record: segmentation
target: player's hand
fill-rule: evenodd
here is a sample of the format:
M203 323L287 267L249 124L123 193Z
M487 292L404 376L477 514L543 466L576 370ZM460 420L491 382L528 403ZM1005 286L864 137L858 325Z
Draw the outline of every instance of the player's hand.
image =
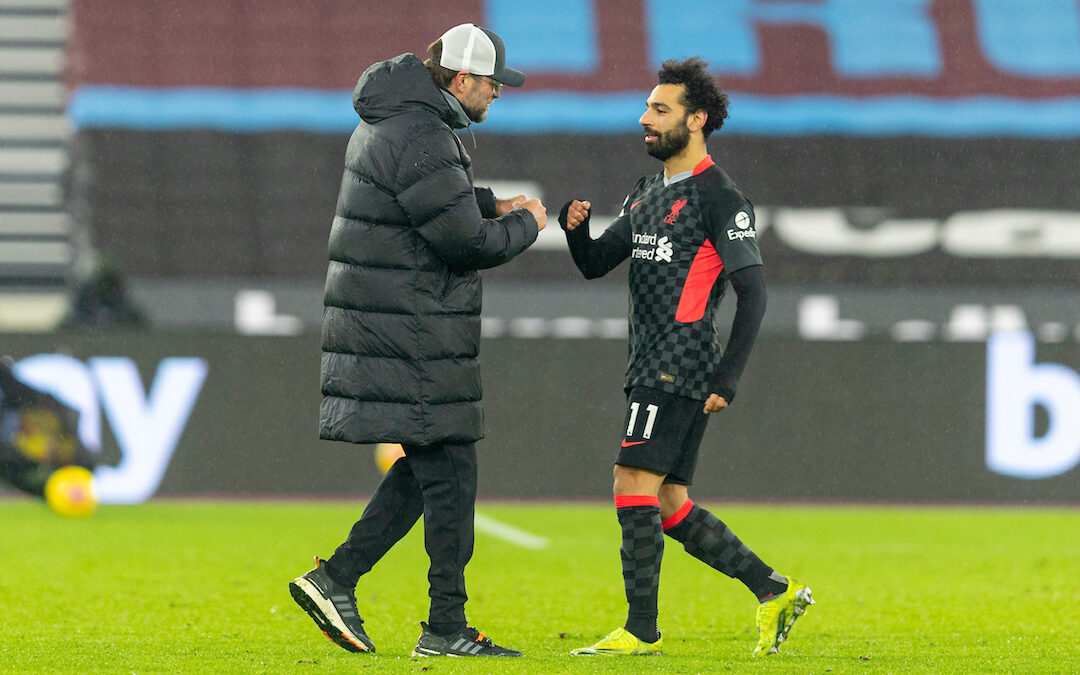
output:
M567 212L566 227L566 231L572 231L583 222L588 217L591 207L591 203L587 201L572 200Z
M537 223L538 231L542 230L546 227L547 217L547 210L538 198L534 198L522 202L517 205L518 208L523 208L529 211L534 217Z
M525 202L526 198L523 193L507 199L495 199L495 209L496 217L502 217Z
M706 414L717 412L722 410L729 405L728 401L718 394L713 393L709 396L704 405L703 412Z

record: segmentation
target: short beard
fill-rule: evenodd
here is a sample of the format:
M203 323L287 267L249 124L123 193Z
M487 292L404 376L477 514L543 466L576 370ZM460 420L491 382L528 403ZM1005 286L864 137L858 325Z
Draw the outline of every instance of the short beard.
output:
M486 118L487 112L487 106L482 106L477 108L473 108L463 104L463 109L470 120L475 123L483 122Z
M685 123L688 118L684 117L683 122L670 131L664 134L658 134L656 142L646 146L648 154L662 161L666 161L682 152L688 145L690 138L690 133Z

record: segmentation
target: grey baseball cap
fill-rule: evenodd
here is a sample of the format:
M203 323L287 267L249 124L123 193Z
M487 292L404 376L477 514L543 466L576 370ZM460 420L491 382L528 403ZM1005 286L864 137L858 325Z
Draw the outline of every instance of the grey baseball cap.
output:
M442 52L439 65L454 71L465 71L476 75L489 76L501 84L516 87L523 86L526 74L506 66L506 48L500 37L494 33L471 23L464 23L449 29L441 36Z

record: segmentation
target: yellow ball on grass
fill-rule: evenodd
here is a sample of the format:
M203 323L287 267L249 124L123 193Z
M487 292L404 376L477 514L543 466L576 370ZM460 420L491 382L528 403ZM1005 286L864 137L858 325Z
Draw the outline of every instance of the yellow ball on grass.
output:
M52 510L58 514L70 517L87 517L95 511L98 501L92 473L83 467L75 466L67 466L52 472L45 485L45 500Z

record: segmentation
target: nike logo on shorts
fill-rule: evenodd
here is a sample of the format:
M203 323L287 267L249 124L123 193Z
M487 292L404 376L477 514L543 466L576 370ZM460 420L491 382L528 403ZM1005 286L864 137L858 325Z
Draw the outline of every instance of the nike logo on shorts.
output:
M630 447L636 445L645 443L647 441L641 441L631 442L624 439L621 443L621 447Z

